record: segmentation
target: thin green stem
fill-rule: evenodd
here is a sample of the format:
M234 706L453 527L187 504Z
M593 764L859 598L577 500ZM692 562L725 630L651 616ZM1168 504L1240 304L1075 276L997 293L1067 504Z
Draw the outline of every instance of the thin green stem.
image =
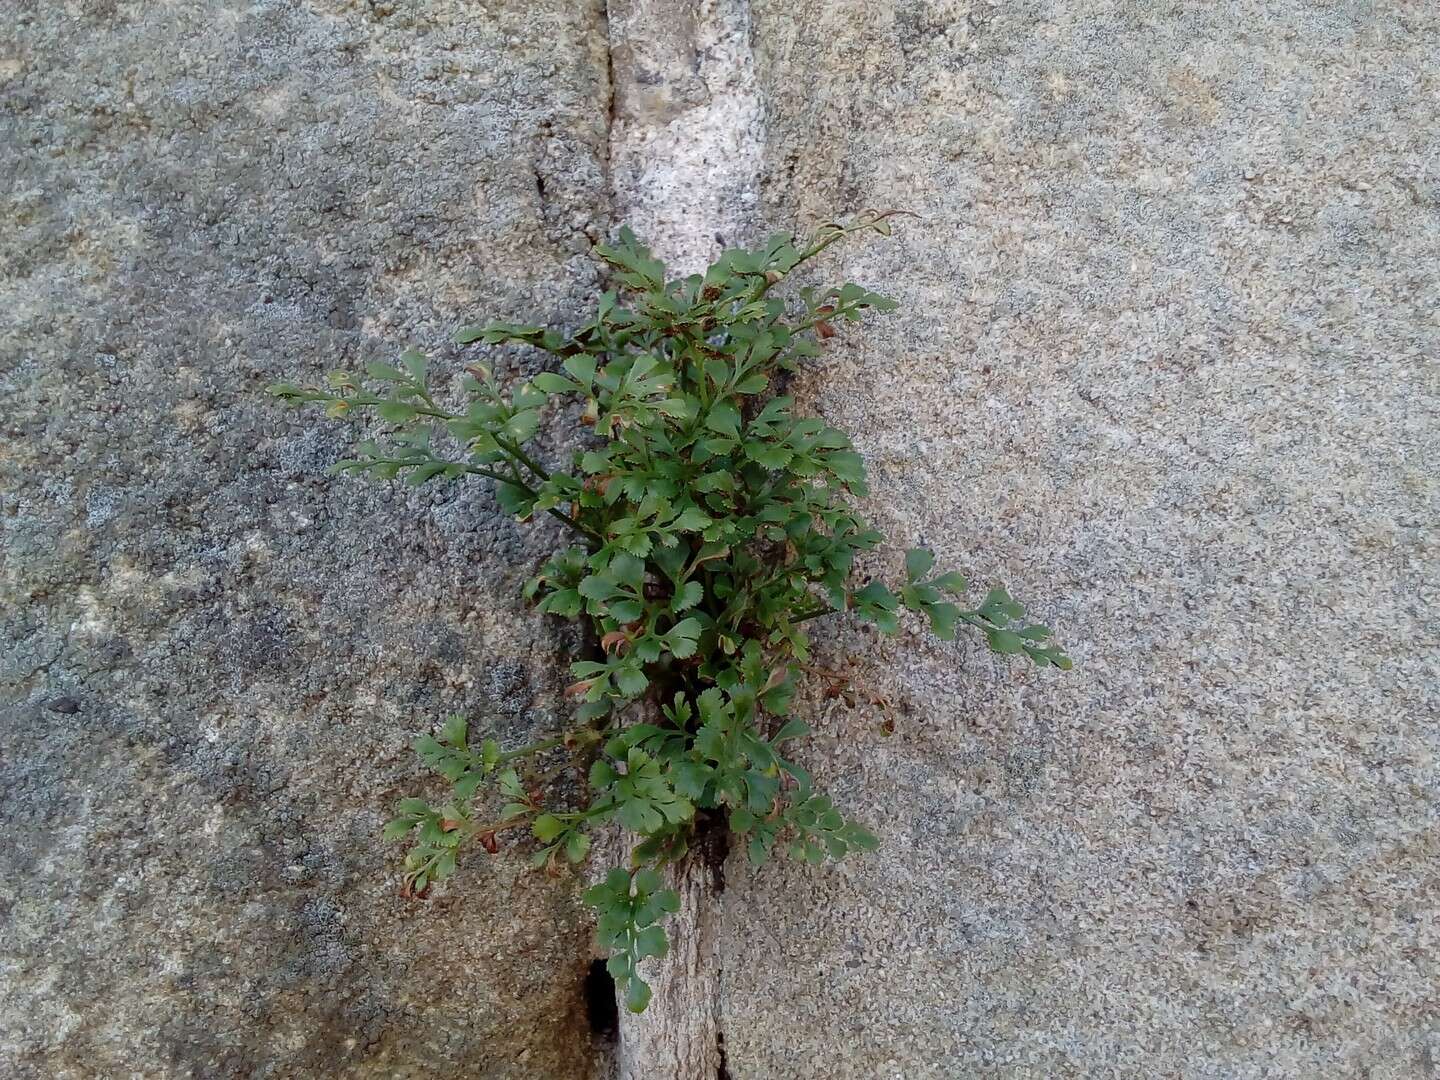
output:
M543 482L550 480L550 473L523 451L518 444L495 434L494 439L501 449L523 465Z
M520 488L528 498L536 498L538 493L520 480L516 474L508 476L477 466L467 465L467 472L483 476ZM593 543L599 544L604 541L597 533L573 519L556 507L547 508L547 513Z
M589 528L583 525L556 508L548 508L547 513L566 524L569 528L586 538L596 545L604 545L603 537Z
M472 836L487 833L497 833L524 825L526 821L526 816L522 815L486 825L474 824L465 830Z
M789 621L792 624L803 622L826 615L837 613L842 609L838 609L827 607L819 607L799 614L790 618Z
M469 473L482 476L507 483L515 483L511 478L491 470L482 467L470 465L466 465L466 468Z
M497 765L502 765L510 761L542 752L564 744L566 736L558 736L518 748L514 750L501 753L496 760Z
M823 238L814 242L802 252L790 272L817 256L833 244L855 233L874 228L877 223L897 215L918 216L907 211L891 210L870 214L858 221L830 232ZM765 294L774 282L765 277L757 295L757 299Z

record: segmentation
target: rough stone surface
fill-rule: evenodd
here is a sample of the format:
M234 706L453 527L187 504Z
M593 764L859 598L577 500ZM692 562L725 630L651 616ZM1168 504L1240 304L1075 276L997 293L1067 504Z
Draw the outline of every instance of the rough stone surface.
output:
M384 813L423 783L407 743L452 709L487 717L509 736L550 731L568 643L519 608L517 585L555 535L511 523L479 485L423 492L324 477L351 433L287 412L262 396L265 383L390 357L408 341L439 348L460 320L482 314L563 319L595 294L590 244L610 228L605 180L608 73L600 4L322 3L9 4L0 34L0 330L4 561L0 666L0 1073L7 1077L584 1077L593 1069L580 986L589 960L588 927L572 889L523 872L523 860L474 860L427 906L396 897L399 846L377 842Z
M722 250L759 231L757 179L763 165L763 105L757 90L748 0L612 0L607 4L608 34L613 62L614 116L610 139L615 212L657 251L677 275L701 272Z
M846 248L825 269L891 291L903 314L846 338L798 391L871 457L874 514L898 543L925 541L980 582L1004 582L1059 628L1079 664L1068 677L1004 667L972 643L872 642L861 632L829 636L823 663L856 661L859 684L888 697L896 734L881 737L882 710L823 705L811 762L842 804L879 828L883 853L833 870L728 868L724 1028L731 1075L748 1079L805 1076L821 1060L827 1078L1440 1076L1440 875L1437 512L1440 508L1440 116L1434 108L1440 15L1433 4L857 3L794 5L767 0L755 5L757 67L769 112L767 214L785 228L865 205L914 209L895 242Z
M567 321L598 287L588 245L611 228L609 186L689 255L706 248L705 213L738 230L803 227L866 204L917 210L895 240L838 249L821 269L892 292L902 314L847 333L793 389L871 457L874 516L900 547L924 541L981 583L1003 582L1059 628L1079 664L1069 676L1004 667L974 645L821 630L821 660L889 704L851 708L812 695L809 762L839 802L882 834L882 853L821 870L729 860L719 928L721 1029L730 1077L1440 1077L1437 520L1440 507L1440 121L1435 110L1440 19L1430 3L860 2L616 0L609 31L601 2L24 3L0 24L0 589L0 1074L19 1077L594 1077L608 1067L587 1034L580 994L590 932L571 888L524 875L517 860L469 861L451 888L419 910L395 897L395 852L373 840L385 809L417 783L408 740L445 711L466 709L516 736L549 730L568 640L518 610L516 584L554 535L512 526L480 487L414 492L322 477L348 439L260 400L264 383L387 357L405 340L432 347L472 312ZM636 32L636 12L674 33Z

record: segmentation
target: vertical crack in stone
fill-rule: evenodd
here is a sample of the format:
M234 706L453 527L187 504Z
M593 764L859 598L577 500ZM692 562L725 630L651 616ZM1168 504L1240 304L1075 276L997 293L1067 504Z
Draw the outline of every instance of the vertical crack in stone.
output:
M749 0L607 0L604 15L610 53L609 136L607 170L614 221L628 223L670 267L672 276L700 271L726 246L760 233L759 179L763 157L763 109L754 67ZM646 961L642 969L654 992L649 1009L638 1017L621 1009L617 1072L621 1080L709 1080L729 1076L720 1028L721 894L724 847L702 829L687 859L665 870L668 883L681 896L681 909L666 922L672 950L666 959ZM724 829L723 821L715 820L709 829Z
M614 56L615 50L610 9L612 0L600 0L599 11L606 55L605 145L602 165L607 197L613 216L616 210L616 196L613 174L614 147L616 139L616 77Z

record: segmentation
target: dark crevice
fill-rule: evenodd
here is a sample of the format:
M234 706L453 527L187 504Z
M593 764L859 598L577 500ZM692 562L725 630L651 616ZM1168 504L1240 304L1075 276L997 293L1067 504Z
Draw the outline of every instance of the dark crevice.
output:
M715 1080L731 1080L726 1050L723 1026L724 1013L722 1008L723 994L724 957L725 953L723 941L718 940L719 929L724 923L716 915L716 927L717 939L714 946L715 964L715 998L713 1004L715 1022L717 1067ZM710 830L705 849L705 853L709 866L714 894L717 898L724 893L726 886L725 868L733 840L729 825L728 816L719 818Z
M724 811L701 809L696 812L690 843L691 857L699 859L709 872L711 889L717 895L725 891L725 863L729 854L731 838L728 822Z
M609 6L609 0L605 0L601 5L602 30L606 38L607 89L609 94L605 105L606 113L604 174L613 216L615 208L615 191L613 175L613 146L617 121L617 97L614 55L615 42L611 33L611 24Z
M596 959L590 964L583 983L583 993L588 1024L593 1036L605 1042L614 1042L618 1038L619 1018L619 1009L614 980L608 971L604 960Z
M731 835L728 820L717 820L705 838L705 855L710 871L715 894L722 894L726 888L725 868L730 849Z

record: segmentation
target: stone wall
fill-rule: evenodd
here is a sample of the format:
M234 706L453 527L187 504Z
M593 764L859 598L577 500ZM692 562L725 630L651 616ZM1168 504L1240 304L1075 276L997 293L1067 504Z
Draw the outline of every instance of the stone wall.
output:
M484 11L476 3L24 4L1 28L0 363L3 367L4 574L0 818L0 1073L8 1077L591 1076L593 1063L581 992L591 936L573 887L526 874L523 859L471 860L453 889L426 906L396 896L399 848L376 839L384 814L423 783L408 742L453 710L490 718L509 737L552 731L568 643L519 604L518 586L555 534L513 524L480 486L412 490L324 477L351 433L284 410L262 395L267 383L388 358L408 342L440 350L459 321L487 312L569 319L596 293L590 245L607 232L607 55L600 7L559 0Z
M902 313L853 335L804 381L800 399L857 438L871 465L874 514L899 548L922 541L981 582L1002 582L1060 630L1078 665L1063 678L996 662L975 642L883 641L853 631L828 638L822 664L857 662L863 684L890 700L895 736L879 736L882 711L825 706L813 762L839 800L879 827L887 854L821 874L789 868L728 876L724 1033L735 1077L798 1077L822 1053L832 1077L1415 1077L1440 1075L1440 768L1440 572L1435 525L1440 504L1440 70L1440 10L1421 4L938 3L794 5L766 0L755 6L757 64L768 109L766 218L795 227L842 206L902 206L922 214L891 242L846 249L825 269L891 292Z
M902 312L848 332L794 388L870 457L874 516L900 548L922 541L982 583L1002 582L1060 630L1078 665L1068 676L1001 665L975 645L821 630L822 663L854 670L856 707L811 695L809 763L843 806L881 833L881 853L819 870L730 860L717 901L718 1021L730 1078L1440 1076L1437 514L1440 509L1440 177L1436 10L1424 3L792 2L500 2L26 3L0 27L0 371L4 537L0 645L0 1072L19 1077L604 1076L610 1048L590 1035L581 994L590 931L573 885L533 878L515 857L472 861L426 906L395 896L395 850L374 840L385 809L419 783L407 742L449 710L466 710L513 737L554 729L562 667L578 643L520 610L517 583L557 535L501 516L483 486L411 490L324 478L348 433L309 425L261 398L264 383L388 357L409 341L438 352L455 324L484 313L567 322L600 287L589 245L631 217L682 263L727 240L879 205L917 211L893 239L839 249L816 273L883 288Z

